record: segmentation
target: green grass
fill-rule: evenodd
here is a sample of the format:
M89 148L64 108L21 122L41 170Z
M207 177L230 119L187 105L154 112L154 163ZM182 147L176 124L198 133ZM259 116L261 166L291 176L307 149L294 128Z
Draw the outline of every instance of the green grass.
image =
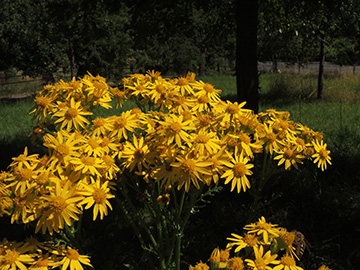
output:
M9 142L16 141L17 138L26 136L30 133L32 124L31 120L31 116L29 114L30 109L33 105L31 101L27 100L21 100L23 101L7 102L0 102L0 122L1 126L0 133L0 141L5 143Z

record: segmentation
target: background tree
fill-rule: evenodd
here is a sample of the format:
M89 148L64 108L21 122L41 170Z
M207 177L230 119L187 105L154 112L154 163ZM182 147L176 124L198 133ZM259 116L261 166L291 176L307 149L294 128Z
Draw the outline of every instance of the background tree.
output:
M246 107L252 110L256 113L258 112L258 80L257 57L257 35L258 13L258 2L251 0L246 0L242 1L237 1L237 19L236 42L236 68L237 90L237 97L239 101L247 101Z

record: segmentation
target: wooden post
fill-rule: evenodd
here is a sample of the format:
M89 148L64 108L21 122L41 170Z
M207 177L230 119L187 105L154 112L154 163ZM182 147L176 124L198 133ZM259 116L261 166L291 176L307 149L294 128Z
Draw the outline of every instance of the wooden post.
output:
M0 80L1 88L2 90L6 90L6 86L5 84L6 82L5 73L4 71L0 71Z

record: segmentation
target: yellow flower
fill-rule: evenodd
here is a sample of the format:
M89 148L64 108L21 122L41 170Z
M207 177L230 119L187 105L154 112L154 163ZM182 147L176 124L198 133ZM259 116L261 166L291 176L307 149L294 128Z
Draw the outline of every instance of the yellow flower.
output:
M189 270L209 270L210 268L207 264L203 263L202 262L201 260L200 262L195 265L195 267L191 266L190 265Z
M13 199L12 198L14 207L11 218L11 223L14 223L15 221L19 221L21 216L21 220L24 224L33 221L35 217L34 216L34 204L37 197L32 191L33 190L28 190L24 193L23 193L19 190L15 190L14 193L15 197Z
M195 78L190 78L191 76L191 74L187 73L189 74L185 77L181 77L174 81L174 85L176 90L178 90L183 97L186 93L193 95L194 95L194 91L189 82L189 80L193 80Z
M283 255L280 260L280 264L274 267L273 270L283 270L281 269L288 270L304 270L300 267L295 265L297 264L296 263L293 257L287 255Z
M19 155L18 157L14 157L12 158L13 162L9 166L13 168L17 167L18 169L22 169L23 167L30 168L34 168L34 165L36 165L38 161L38 154L28 155L28 148L26 147L25 146L24 153Z
M117 135L118 138L121 139L123 138L127 140L128 138L128 134L129 132L133 133L135 128L138 126L138 116L135 114L131 114L131 111L121 112L123 113L119 116L113 116L109 118L110 121L112 125L112 128L111 135Z
M249 247L253 247L258 245L258 240L255 234L248 233L243 237L239 235L232 233L233 238L228 238L226 239L234 242L232 244L231 242L231 247L236 246L235 253L239 252L241 250L244 248Z
M295 232L289 232L284 228L280 228L279 233L279 235L286 246L285 248L286 250L286 255L293 257L295 256L298 260L299 259L295 252L296 248L293 245L295 238Z
M54 190L53 189L49 195L43 195L41 198L41 203L37 209L37 213L36 215L39 219L36 225L35 234L41 229L41 230L44 235L48 229L51 236L55 230L57 233L59 230L64 228L64 221L68 226L72 226L71 218L75 220L79 220L77 214L81 214L81 210L77 208L77 203L83 199L76 191L76 186L70 189L69 190L70 181L66 182L65 186L61 189L60 181L58 181Z
M48 134L44 137L44 146L50 150L51 155L48 161L50 168L57 170L60 172L63 170L63 167L68 165L71 158L79 155L77 151L79 148L79 140L74 132L70 134L64 131L58 131L54 135Z
M159 129L158 134L163 137L164 137L164 142L168 145L172 144L175 140L175 142L178 147L182 147L183 143L184 142L182 141L187 142L189 138L189 134L186 132L189 131L194 130L195 128L192 124L191 120L184 121L183 115L178 116L171 114L166 116L166 121L160 121L159 123L163 128Z
M305 159L305 156L299 153L296 143L295 145L288 143L289 144L282 149L280 150L276 150L278 155L273 159L275 160L279 160L278 165L279 166L283 164L285 164L285 170L290 170L292 165L293 166L297 169L298 169L297 163L303 164L302 163L301 159Z
M269 126L265 123L263 126L263 130L261 133L261 139L264 143L265 147L265 150L271 154L271 156L274 152L279 150L281 143L281 141L274 132L274 130Z
M94 135L94 136L98 137L101 135L107 135L111 130L112 126L108 118L99 117L93 120L92 121L93 125L92 126L90 135Z
M245 192L247 188L250 188L250 183L247 177L247 175L252 175L252 171L249 170L255 166L252 164L248 164L249 159L245 157L244 158L242 153L239 155L235 155L235 158L229 155L230 159L231 157L231 162L223 162L229 169L225 171L225 173L220 177L222 178L226 178L225 183L226 184L228 184L231 180L232 182L231 191L233 191L235 187L237 187L237 191L239 194L242 188L244 192Z
M323 171L327 169L327 163L331 165L331 159L330 155L329 157L330 151L326 149L327 145L326 142L324 145L323 141L319 142L318 140L315 140L313 143L315 151L317 151L312 156L314 159L314 163L318 163L318 168L321 168L322 172Z
M70 161L73 166L74 166L74 170L77 171L82 172L80 173L93 176L97 175L99 177L103 176L100 174L100 170L104 168L105 167L101 158L90 156L86 154L83 154L79 157L75 157Z
M244 265L243 261L241 257L234 257L230 259L229 259L226 264L226 269L231 270L242 270L244 269Z
M211 155L206 161L213 163L210 166L211 171L211 175L209 176L204 176L204 182L209 185L210 185L212 179L216 185L217 184L219 183L219 175L221 175L225 172L226 168L223 163L229 162L229 157L226 152L224 147L222 147L215 155Z
M215 88L214 85L213 85L209 83L204 83L204 82L200 80L198 81L193 82L195 83L191 83L192 87L197 91L195 94L196 97L206 95L210 100L215 101L220 101L220 96L221 90Z
M13 249L9 249L5 250L4 254L0 255L0 269L5 270L12 270L19 269L23 270L27 269L26 264L30 264L34 261L33 260L32 256L28 254L22 254L21 250Z
M134 96L140 99L148 98L149 91L148 86L149 86L149 82L144 80L141 80L139 77L137 80L130 85L124 85L125 90L129 93L129 96Z
M12 182L7 185L7 187L13 187L15 191L20 191L20 193L24 193L36 186L36 183L34 183L34 179L35 179L38 173L38 171L34 169L24 167L19 169L20 168L16 167L14 169L7 180Z
M198 153L201 155L205 155L210 154L210 155L216 152L220 149L220 142L215 132L208 132L201 130L196 133L191 134L191 137L190 137L188 142L193 145L189 146L193 148L196 154Z
M80 130L80 127L85 128L85 124L89 124L90 122L83 116L92 115L92 112L88 112L84 110L85 109L81 106L81 102L75 102L74 98L71 98L69 106L65 106L65 107L59 109L59 111L54 114L54 117L58 117L60 118L55 121L55 125L57 123L61 123L60 129L64 129L66 126L66 131L70 131L73 126L76 130Z
M196 100L190 97L186 97L181 95L173 95L170 100L172 101L172 103L170 107L170 111L178 114L182 114L185 111L189 111L193 108L195 101ZM169 96L171 95L170 93Z
M30 112L30 114L35 113L33 117L33 119L35 119L39 121L42 118L46 117L49 113L53 113L54 104L53 103L53 99L50 97L39 94L35 99L35 105L34 109Z
M209 261L215 263L219 263L220 261L220 250L217 248L215 248L212 252L210 256Z
M254 247L255 259L255 260L246 259L245 262L246 262L248 266L252 267L253 270L264 270L269 269L267 270L271 270L274 269L268 265L271 264L277 264L280 262L275 260L277 258L277 254L271 255L271 251L270 250L263 254L264 252L263 246L262 245L258 247L256 246Z
M176 176L175 181L178 185L178 189L181 189L182 186L185 185L185 189L188 193L191 183L198 189L200 188L198 180L202 181L202 174L207 175L211 175L210 167L213 163L206 161L202 161L201 159L193 158L186 156L185 157L179 156L177 158L177 162L172 162L171 165L172 167L176 168Z
M45 270L52 269L58 265L58 264L54 255L44 254L46 255L42 255L33 263L34 264L27 269L31 270Z
M96 180L96 182L90 185L86 184L82 184L83 190L79 193L87 197L81 201L81 205L86 204L85 209L89 209L90 207L94 205L93 210L93 220L96 220L98 213L100 213L100 219L102 220L104 216L107 216L108 212L107 207L109 207L112 211L112 207L108 199L116 197L110 193L110 189L108 187L108 181L102 184L100 180Z
M90 264L89 256L84 255L80 255L76 249L68 248L68 249L58 254L64 256L62 260L56 265L63 267L60 269L64 270L68 269L70 266L70 270L83 270L83 268L82 264L92 267L91 262Z
M94 137L84 136L80 141L82 145L82 150L81 152L85 153L90 156L99 157L103 156L105 152L105 147L104 149L101 145L101 140L98 138Z
M276 227L277 225L275 224L267 223L264 217L260 217L262 218L259 218L258 222L250 224L245 226L244 229L250 231L247 233L255 233L258 235L262 235L262 238L265 244L270 244L269 239L270 238L279 237L279 231Z
M145 158L149 151L148 145L144 143L144 136L139 139L135 136L133 136L133 142L126 141L125 148L122 153L122 158L127 160L123 161L123 165L131 171L135 168L135 165L139 171L143 170L142 169L143 165L145 165L146 160Z

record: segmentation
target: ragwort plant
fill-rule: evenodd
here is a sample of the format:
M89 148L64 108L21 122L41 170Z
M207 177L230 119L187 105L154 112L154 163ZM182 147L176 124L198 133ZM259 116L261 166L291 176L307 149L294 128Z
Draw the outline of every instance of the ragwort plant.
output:
M146 74L134 74L123 79L121 87L111 88L103 77L88 75L68 82L60 81L53 85L47 85L36 97L31 113L35 122L31 136L35 139L40 139L49 152L45 155L29 154L26 147L23 154L13 158L8 171L0 172L0 215L10 215L12 223L33 224L35 232L50 236L61 241L41 243L32 238L21 242L11 242L4 238L0 245L0 269L45 269L59 267L79 270L91 265L88 255L80 255L75 246L76 233L81 225L82 212L92 209L93 220L102 219L117 205L131 226L147 256L146 264L149 269L180 269L181 252L184 229L197 205L204 202L204 197L220 191L223 185L231 185L231 191L244 192L253 186L259 194L273 172L267 164L275 161L280 168L287 170L298 167L306 159L313 160L321 170L325 170L331 159L321 134L307 127L289 120L289 113L272 110L258 114L243 108L244 104L220 100L221 91L210 84L195 80L195 74L189 72L186 77L172 78L163 78L159 72L150 71ZM138 107L109 117L102 117L99 113L102 108L111 109L112 100L116 100L116 108L121 107L126 100L132 100ZM264 159L260 179L252 180L255 158Z
M190 266L188 270L217 270L221 269L230 270L242 270L246 269L263 270L304 270L295 263L300 260L305 248L305 243L304 236L299 231L288 231L286 228L280 227L276 224L266 222L265 217L260 217L257 222L249 224L244 227L244 237L234 233L226 240L230 240L225 249L221 250L215 248L211 254L208 262L204 263L201 261L194 266ZM323 265L317 270L330 270L327 266Z

